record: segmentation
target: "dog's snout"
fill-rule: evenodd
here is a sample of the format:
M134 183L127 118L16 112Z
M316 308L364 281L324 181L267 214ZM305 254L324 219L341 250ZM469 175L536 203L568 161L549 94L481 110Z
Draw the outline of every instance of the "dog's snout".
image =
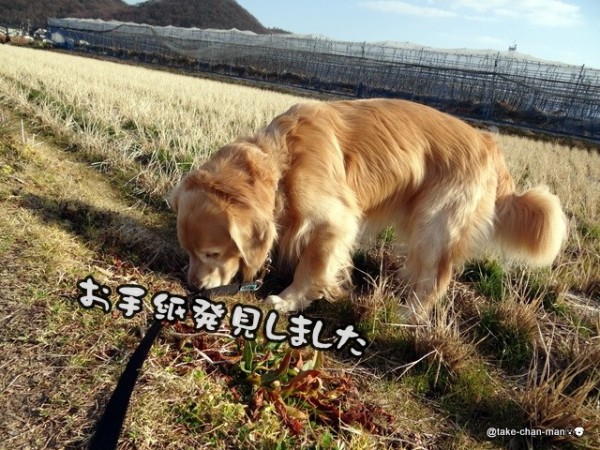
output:
M187 284L188 288L193 291L198 291L204 288L204 284L199 278L194 271L193 271L188 267L186 272L187 272L186 276Z
M214 269L206 271L202 270L195 270L191 267L188 271L187 276L187 284L189 289L193 291L197 291L214 288L226 283L227 281L220 275L218 270Z
M181 279L185 284L187 288L190 292L196 292L202 290L203 288L199 279L195 275L191 269L189 264L184 266L181 270Z

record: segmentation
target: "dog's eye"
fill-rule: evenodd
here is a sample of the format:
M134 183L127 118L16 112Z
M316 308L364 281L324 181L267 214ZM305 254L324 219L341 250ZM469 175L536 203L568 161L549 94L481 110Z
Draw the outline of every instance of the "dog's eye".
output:
M216 252L208 252L206 253L205 254L206 258L211 259L215 259L219 257L220 255L220 253Z

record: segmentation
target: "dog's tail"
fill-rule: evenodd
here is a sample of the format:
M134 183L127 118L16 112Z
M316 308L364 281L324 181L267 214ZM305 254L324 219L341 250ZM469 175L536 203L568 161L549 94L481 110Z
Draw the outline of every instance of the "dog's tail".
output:
M528 264L538 266L550 265L558 255L567 236L567 220L557 196L549 192L548 188L544 186L534 187L520 194L515 193L514 183L509 174L501 154L497 161L498 179L497 195L495 209L495 241L507 256Z

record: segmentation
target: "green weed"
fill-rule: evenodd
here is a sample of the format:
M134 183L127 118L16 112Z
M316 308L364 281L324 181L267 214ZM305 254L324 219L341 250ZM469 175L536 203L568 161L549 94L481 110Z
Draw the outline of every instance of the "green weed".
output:
M493 300L498 301L502 300L506 296L505 281L505 274L501 265L496 261L477 261L467 265L460 277L461 281L470 282L474 283L475 288L483 295Z
M483 311L478 324L478 333L484 338L480 345L486 352L495 356L499 363L500 367L507 368L513 370L520 370L525 369L531 359L534 347L531 336L530 331L525 329L519 324L512 321L508 321L506 317L506 308L490 307Z

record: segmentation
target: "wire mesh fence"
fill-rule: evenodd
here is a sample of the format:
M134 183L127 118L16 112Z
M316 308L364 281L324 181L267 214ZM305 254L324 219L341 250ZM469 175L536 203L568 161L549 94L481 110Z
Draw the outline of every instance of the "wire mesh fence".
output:
M81 19L49 19L49 30L53 38L79 48L125 58L195 70L209 71L275 83L285 84L357 97L391 97L412 99L463 116L600 140L600 70L533 59L513 51L506 52L442 50L397 43L380 43L374 44L337 41L321 37L289 35L257 35L250 32L175 28Z

